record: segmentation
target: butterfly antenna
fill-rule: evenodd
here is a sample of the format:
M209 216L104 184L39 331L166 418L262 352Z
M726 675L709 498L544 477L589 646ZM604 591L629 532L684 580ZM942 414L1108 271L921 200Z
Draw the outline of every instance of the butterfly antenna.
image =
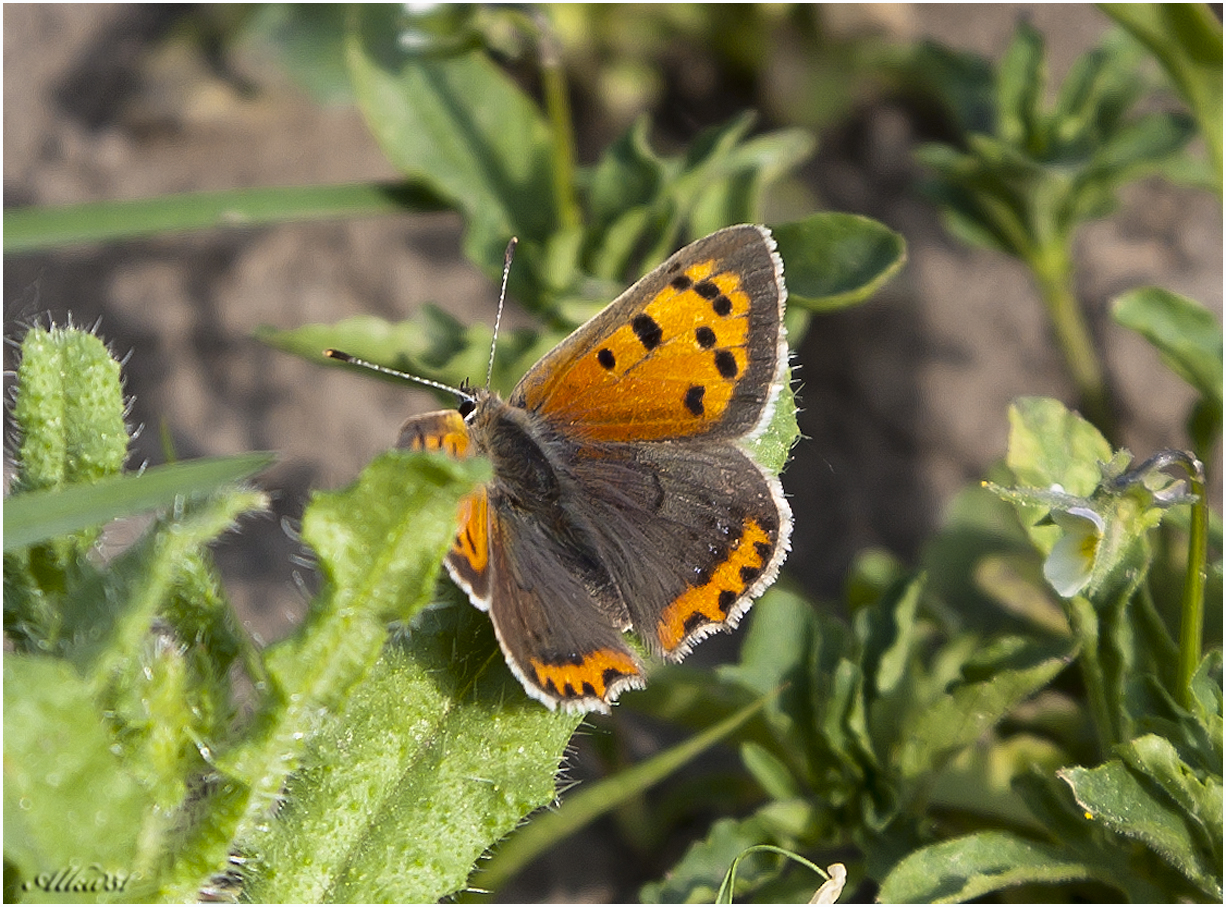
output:
M511 264L518 241L518 237L512 237L507 246L504 255L504 264L501 287L491 346L491 350L487 373L486 389L490 389L499 328L503 311Z
M369 370L401 380L426 386L451 393L455 395L462 400L473 402L473 396L469 391L429 379L403 372L352 356L342 351L330 348L322 351L326 357Z

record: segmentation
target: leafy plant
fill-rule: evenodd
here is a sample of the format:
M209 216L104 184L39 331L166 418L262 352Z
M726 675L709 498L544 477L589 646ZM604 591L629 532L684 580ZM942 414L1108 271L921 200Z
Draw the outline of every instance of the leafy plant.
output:
M262 494L223 486L268 464L266 455L164 467L141 476L118 476L127 445L117 365L94 336L79 331L35 328L25 338L14 409L21 436L15 492L6 505L5 628L18 650L5 657L6 894L36 900L84 890L122 899L191 898L233 859L266 897L434 898L463 886L473 861L530 810L553 797L553 774L577 719L549 714L522 701L514 680L502 667L488 623L465 607L426 611L459 497L481 473L480 466L394 452L378 460L349 491L318 495L304 515L302 535L317 556L323 585L297 632L261 653L253 647L228 606L204 547L243 511L263 507ZM138 543L106 565L97 562L92 548L106 516L155 506L169 508ZM371 821L390 835L398 854L411 837L436 856L434 863L387 861ZM239 703L229 677L236 667L246 674L255 698ZM410 621L414 632L385 647L388 622ZM471 845L462 846L453 822L462 813ZM67 533L60 512L78 515L81 525ZM302 787L328 799L313 811ZM346 797L357 797L362 808L335 810ZM300 834L303 822L321 822L328 828ZM434 845L449 823L445 855Z
M464 887L476 859L534 808L552 799L558 762L579 718L549 713L525 698L503 664L487 620L466 606L427 608L459 498L484 467L398 452L381 457L347 492L317 495L303 517L302 538L316 556L322 585L297 631L262 652L251 644L233 617L203 546L242 510L263 504L254 492L214 490L268 460L180 464L120 477L127 441L116 365L88 333L33 330L27 336L14 413L24 437L18 476L6 510L6 632L20 650L6 659L6 893L23 899L55 897L84 861L103 877L93 896L177 900L236 886L260 900L433 900ZM386 42L400 26L381 8L351 13L344 51L355 95L412 180L407 186L228 193L5 215L9 251L69 241L205 226L235 216L255 222L309 214L452 205L467 216L467 249L480 267L496 267L507 235L521 236L512 289L547 329L513 336L499 348L504 382L637 269L652 264L684 236L752 217L766 183L809 151L809 139L799 131L750 139L745 118L713 131L678 159L655 156L640 123L593 167L569 171L557 137L569 142L569 124L543 120L532 101L476 46L443 56L403 54ZM902 240L869 220L824 214L776 231L792 278L794 331L803 329L803 306L841 306L864 298L902 264ZM489 330L468 329L434 309L418 325L386 325L369 320L273 336L278 345L311 351L342 343L369 356L459 382L488 354ZM95 562L98 527L113 517L175 503L132 550L106 565ZM796 430L786 404L778 427L765 435L758 454L781 467ZM70 358L79 343L95 346L88 367ZM244 698L233 685L234 671L246 677ZM384 643L393 620L406 629ZM630 178L640 190L620 198Z
M461 495L487 476L484 465L396 451L378 458L348 490L316 495L303 517L302 538L317 560L321 587L292 635L260 652L229 609L205 546L263 496L232 485L268 462L263 455L121 473L127 447L118 367L89 333L35 329L26 334L14 408L21 439L5 528L5 895L10 899L56 898L55 886L99 877L94 898L172 900L242 893L251 900L425 901L502 886L533 856L601 814L642 811L642 792L721 739L738 748L743 772L687 798L731 807L661 880L642 889L644 900L810 900L817 884L809 861L846 864L849 890L888 900L963 900L1026 885L1008 896L1206 900L1221 899L1222 675L1220 652L1201 653L1201 608L1221 599L1221 521L1208 513L1198 458L1173 450L1137 463L1056 401L1023 398L1010 410L1010 450L988 486L966 489L912 570L884 552L864 551L847 579L844 622L782 579L750 612L740 661L712 672L665 665L622 705L696 731L673 747L566 796L546 815L523 819L557 797L559 764L579 720L531 703L504 665L488 620L435 580ZM586 167L575 162L564 72L543 19L523 10L275 7L252 17L321 92L354 99L406 181L394 185L253 190L5 214L5 251L230 223L446 209L462 214L467 257L493 280L508 236L520 236L510 293L538 323L500 338L493 384L505 390L543 352L681 242L732 222L758 220L774 186L813 149L809 134L791 129L756 134L748 117L715 126L673 156L656 152L640 119ZM967 133L964 150L926 150L951 224L965 236L1028 261L1062 332L1076 320L1070 240L1078 224L1107 211L1122 181L1177 162L1191 124L1174 114L1133 114L1145 86L1135 76L1139 49L1112 40L1075 66L1052 109L1041 108L1042 39L1022 26L1001 70L930 46L921 52ZM790 339L798 345L812 317L866 300L903 265L903 238L868 219L830 212L772 226L787 271ZM491 333L429 306L407 323L365 318L261 334L270 343L318 361L325 346L451 384L485 373ZM1117 300L1115 318L1148 339L1200 396L1188 423L1196 455L1206 460L1221 432L1221 330L1198 303L1149 287ZM106 564L95 551L99 529L109 518L162 508L142 540ZM754 455L781 470L797 431L787 399ZM540 105L492 59L491 45L539 60ZM1201 78L1213 65L1199 44L1166 68ZM1111 424L1102 382L1078 383L1099 425ZM635 830L649 848L667 832L667 804ZM1213 124L1213 95L1186 91L1199 124ZM820 895L842 891L841 874Z
M1074 238L1080 224L1113 211L1119 187L1143 175L1187 163L1179 155L1195 128L1187 115L1164 111L1137 112L1150 90L1140 67L1144 50L1121 33L1109 36L1100 46L1077 60L1050 107L1045 105L1046 74L1043 37L1024 21L1017 28L1012 43L995 73L978 61L962 60L942 48L928 46L917 57L916 66L937 69L945 78L933 79L961 132L961 147L933 143L920 149L918 158L936 174L927 191L940 206L948 228L964 241L1016 257L1027 266L1039 291L1082 405L1091 420L1110 435L1116 431L1105 373L1074 286ZM1216 35L1218 64L1222 55L1220 26ZM987 75L990 95L981 91Z

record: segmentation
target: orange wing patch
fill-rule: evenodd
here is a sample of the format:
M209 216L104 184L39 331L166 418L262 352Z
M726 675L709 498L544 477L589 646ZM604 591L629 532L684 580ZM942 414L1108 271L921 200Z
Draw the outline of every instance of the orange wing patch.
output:
M488 504L488 496L485 487L480 487L460 500L457 521L458 528L446 561L449 572L458 585L467 592L474 605L484 610L488 610L490 593L490 538Z
M483 487L460 499L457 515L457 530L446 562L453 579L463 588L478 607L488 608L489 592L489 555L490 541L487 491ZM401 431L398 447L411 450L442 451L457 459L467 457L472 451L470 434L461 414L454 410L444 410L415 416L406 421Z
M637 679L641 673L639 666L629 654L606 648L602 648L579 657L572 662L560 663L548 663L534 658L529 661L537 686L552 696L562 699L596 698L607 702L611 692L615 693L629 681Z
M584 438L597 441L648 440L702 434L723 416L747 367L750 299L734 272L717 273L714 259L691 266L673 279L645 307L580 358L558 380L544 410L553 418L572 425Z
M441 410L412 417L403 424L397 446L402 449L426 451L443 451L458 459L469 455L470 439L468 429L460 413L455 410Z
M704 627L723 624L736 615L731 612L737 603L763 573L775 548L775 543L765 528L753 519L747 521L739 539L731 548L726 558L709 570L709 579L699 585L691 586L665 609L656 626L657 638L665 653L672 655L679 651L682 656L688 652L687 640Z

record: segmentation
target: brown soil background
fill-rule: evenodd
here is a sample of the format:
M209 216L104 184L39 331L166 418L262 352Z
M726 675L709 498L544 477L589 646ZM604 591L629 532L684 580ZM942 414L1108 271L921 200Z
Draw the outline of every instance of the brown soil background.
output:
M298 360L255 343L250 332L262 323L285 328L368 313L396 319L433 300L467 320L490 320L497 291L460 256L460 223L456 216L435 214L212 231L5 258L5 338L12 339L34 320L94 324L120 355L131 353L125 371L134 424L142 425L130 463L162 462L158 428L164 421L181 458L275 449L281 461L261 479L274 494L275 517L251 520L217 552L229 590L250 631L267 641L281 637L306 606L295 582L297 544L281 525L298 520L311 489L342 487L393 440L404 416L434 406L429 397ZM820 140L822 149L803 174L821 208L868 214L905 235L910 263L873 301L817 320L798 350L803 440L783 478L798 518L788 571L819 598L835 598L852 555L873 544L912 560L955 490L980 478L1005 451L1008 403L1022 394L1073 398L1037 298L1021 265L949 239L932 208L915 194L912 149L922 138L912 113L886 100L872 100ZM318 106L292 86L274 81L247 95L194 59L168 58L158 47L183 9L150 5L7 5L4 15L4 205L56 204L230 188L396 179L354 108ZM1187 443L1182 426L1192 393L1163 367L1149 346L1109 320L1108 302L1131 286L1156 283L1222 310L1222 208L1211 195L1151 180L1129 186L1115 215L1084 228L1078 242L1079 280L1120 406L1126 445L1139 456ZM1021 13L1046 35L1054 84L1107 27L1106 17L1088 5L918 5L878 6L873 16L894 40L930 37L999 59ZM633 857L598 826L534 868L510 896L533 900L624 900L669 864L625 866ZM736 650L711 642L712 658L728 658Z

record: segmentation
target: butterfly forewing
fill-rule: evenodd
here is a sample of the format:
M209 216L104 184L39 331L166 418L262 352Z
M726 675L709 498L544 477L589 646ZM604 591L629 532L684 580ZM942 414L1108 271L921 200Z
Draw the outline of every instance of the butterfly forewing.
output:
M780 334L784 297L781 265L769 235L759 227L742 226L726 229L688 246L642 279L540 361L522 381L509 402L540 414L569 433L590 441L651 441L674 438L731 437L747 434L757 426L780 381L786 355Z

